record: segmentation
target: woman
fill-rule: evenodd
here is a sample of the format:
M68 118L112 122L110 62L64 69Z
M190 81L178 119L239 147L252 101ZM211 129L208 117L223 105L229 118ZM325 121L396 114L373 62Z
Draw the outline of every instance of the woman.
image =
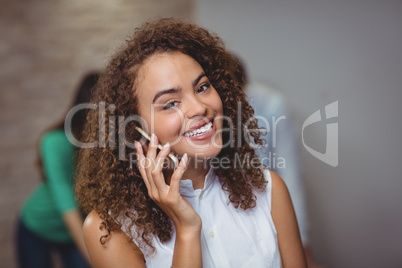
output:
M42 173L43 180L26 201L22 210L17 235L17 246L18 258L20 267L52 267L51 256L52 251L58 252L65 267L88 267L89 257L84 243L82 231L83 217L75 202L73 186L74 160L76 149L67 138L64 123L64 118L60 123L45 132L40 141L39 167ZM83 79L76 94L73 106L89 102L91 90L98 80L99 73L89 73ZM86 115L85 110L81 110L72 119L69 128L76 139L80 139Z
M84 223L84 238L94 267L231 267L281 267L305 267L305 261L293 208L285 185L279 177L261 167L250 142L261 145L257 124L237 77L238 63L226 50L218 37L197 26L170 19L162 19L142 25L123 49L112 58L94 94L93 102L98 103L104 102L110 108L100 115L95 110L90 112L83 142L88 143L103 137L109 145L80 151L78 169L77 196L84 209L91 212ZM181 159L178 166L170 176L164 167L170 151ZM139 143L141 136L135 127L140 127L149 133L154 133L147 148ZM125 144L136 150L136 162L132 164L132 151L125 150ZM105 125L97 133L98 120L105 117ZM158 143L164 145L161 151L156 150ZM119 126L115 128L117 115ZM119 138L117 147L115 137Z

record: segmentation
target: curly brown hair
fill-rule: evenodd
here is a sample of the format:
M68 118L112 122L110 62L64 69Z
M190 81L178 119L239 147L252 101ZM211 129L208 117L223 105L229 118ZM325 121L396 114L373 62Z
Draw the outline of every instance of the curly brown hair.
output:
M122 134L130 141L138 140L142 137L134 130L136 122L123 127L116 127L110 116L122 116L126 118L138 114L136 94L136 81L139 69L144 61L155 53L180 52L190 56L200 64L222 100L224 115L229 117L234 122L247 122L233 128L232 134L222 133L223 144L232 144L222 149L218 156L219 160L224 157L230 160L229 168L214 169L224 190L228 192L229 201L237 208L250 209L256 205L256 197L252 190L265 191L266 181L261 168L253 168L248 161L245 165L237 165L235 154L240 159L250 159L255 163L259 161L253 149L245 138L251 136L255 144L263 145L259 132L247 132L247 129L258 129L257 120L253 117L254 111L247 101L243 88L243 82L239 77L239 61L227 51L221 39L214 34L196 25L173 19L160 19L144 24L136 30L133 36L120 51L115 54L101 77L93 95L92 103L105 103L106 107L111 104L115 105L115 109L105 110L111 114L98 126L99 112L94 110L89 111L82 142L92 142L101 139L109 141ZM119 149L113 142L109 142L109 146L98 146L94 148L81 149L78 155L76 185L77 200L86 212L94 210L98 212L108 232L121 228L121 223L115 220L123 216L129 223L129 231L135 226L136 233L130 231L129 236L138 242L155 250L151 242L153 236L157 236L161 242L169 241L172 236L172 222L167 216L148 195L147 189L137 167L131 166L127 151L123 159L119 157ZM99 238L103 245L107 240L108 235ZM224 128L229 128L228 123L224 122ZM241 132L245 135L238 135L238 126ZM238 113L240 103L242 114Z

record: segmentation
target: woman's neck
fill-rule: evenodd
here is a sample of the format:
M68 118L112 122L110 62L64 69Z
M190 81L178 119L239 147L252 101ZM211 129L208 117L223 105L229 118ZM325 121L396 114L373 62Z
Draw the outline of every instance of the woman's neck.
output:
M190 161L186 170L183 175L182 180L188 179L192 181L194 190L197 189L202 189L204 186L205 178L210 168L208 162L206 162L194 161L194 159L190 159Z

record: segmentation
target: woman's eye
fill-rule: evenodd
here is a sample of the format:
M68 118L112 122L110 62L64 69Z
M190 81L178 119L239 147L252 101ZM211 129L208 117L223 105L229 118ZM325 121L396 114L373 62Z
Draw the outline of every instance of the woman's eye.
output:
M167 103L163 106L164 111L165 110L166 110L174 107L178 105L178 102L176 101L172 101Z
M210 86L210 84L209 83L205 83L203 84L197 89L197 93L200 93L206 91Z

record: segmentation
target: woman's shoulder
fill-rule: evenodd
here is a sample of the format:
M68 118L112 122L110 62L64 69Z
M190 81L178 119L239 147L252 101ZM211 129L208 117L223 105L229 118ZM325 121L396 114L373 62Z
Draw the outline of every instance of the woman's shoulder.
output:
M99 236L107 235L107 230L103 230L100 228L102 225L103 221L100 216L99 213L94 210L87 215L87 216L84 222L83 229L85 234L92 236L101 235Z
M92 244L96 241L105 246L106 242L104 244L101 240L102 237L108 238L104 240L108 242L114 237L123 235L126 236L121 230L115 230L111 232L106 228L107 224L106 226L105 220L102 219L99 213L95 210L92 210L87 216L85 220L83 225L84 237L85 240Z
M266 179L268 183L267 187L269 187L269 191L271 192L271 202L275 203L276 199L278 199L285 198L289 196L289 193L286 185L283 179L275 172L271 170L266 169L264 172L265 178Z
M266 171L267 175L265 175L265 178L269 178L269 182L270 182L272 188L272 192L278 192L282 193L283 191L287 191L287 187L283 179L275 172L267 169Z
M290 195L287 187L284 181L278 174L273 171L269 171L272 183L271 196L271 213L275 219L275 215L279 213L280 214L284 212L282 211L289 210L290 213L291 212L293 211L293 207Z
M55 129L57 130L52 130L44 134L41 139L42 148L52 147L56 146L56 147L60 148L61 146L72 147L72 146L67 137L64 131L59 129Z
M269 169L265 168L262 171L264 175L264 177L267 182L267 187L269 187L271 191L275 190L272 188L279 188L279 191L283 191L285 187L287 189L286 185L282 178L275 172Z
M42 140L43 139L67 139L66 135L64 131L65 130L59 129L54 129L44 133Z
M257 197L257 201L260 205L267 206L269 210L271 210L273 205L277 204L277 200L281 198L288 193L286 185L283 180L278 174L273 171L266 168L265 167L262 171L264 175L264 177L267 182L266 188L264 192L256 192Z
M89 213L84 222L83 230L85 243L92 261L93 267L145 267L145 263L143 254L131 239L121 230L117 230L110 232L106 229L105 221L100 217L99 213L94 210ZM107 236L106 242L102 243L100 237L104 237Z

